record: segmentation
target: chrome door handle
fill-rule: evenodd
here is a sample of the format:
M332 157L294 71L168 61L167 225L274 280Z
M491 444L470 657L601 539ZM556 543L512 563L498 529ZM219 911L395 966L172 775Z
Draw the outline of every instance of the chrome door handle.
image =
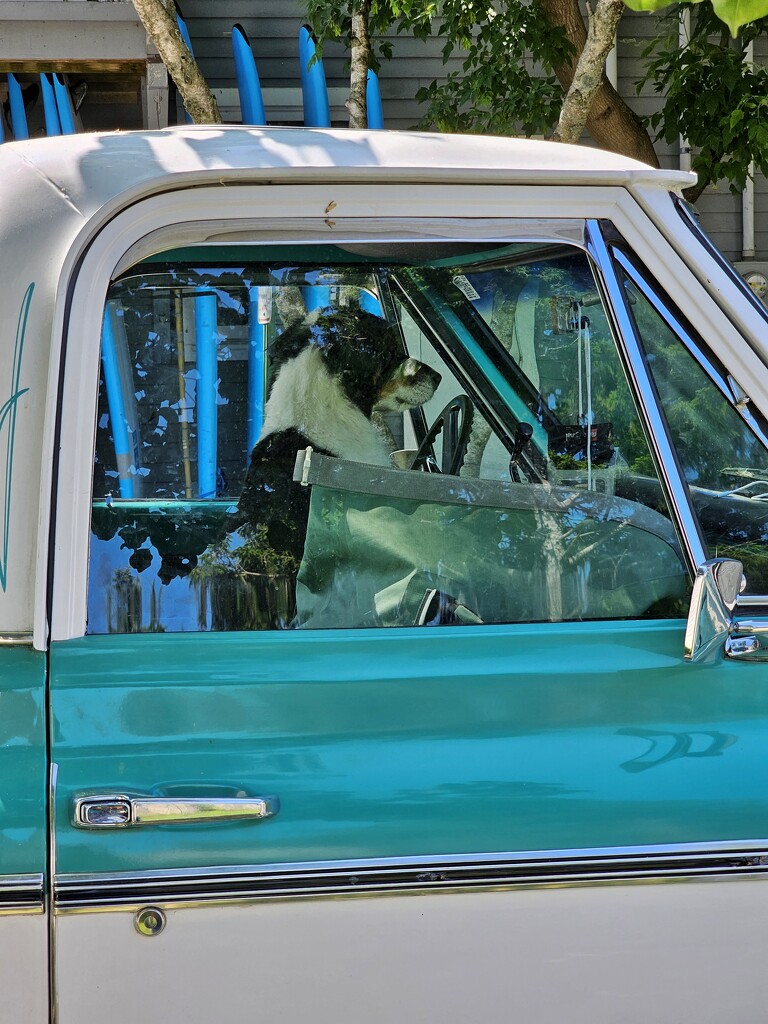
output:
M80 828L119 828L144 825L179 823L201 823L231 820L260 819L276 815L279 809L279 801L276 797L187 798L149 797L113 793L109 794L80 794L73 798L73 825Z

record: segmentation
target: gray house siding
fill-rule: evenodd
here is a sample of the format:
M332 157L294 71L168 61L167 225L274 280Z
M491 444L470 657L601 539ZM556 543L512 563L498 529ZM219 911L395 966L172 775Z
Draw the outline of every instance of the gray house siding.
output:
M644 62L641 54L655 34L658 18L645 14L636 14L628 11L622 16L618 51L619 59L619 92L640 116L650 116L662 106L663 100L648 84L637 95L636 84L643 74ZM734 262L742 259L742 201L740 195L734 195L725 184L706 190L697 203L702 225L718 247ZM768 259L768 186L763 176L758 174L755 183L755 215L756 259ZM662 139L654 139L655 148L662 166L670 168L679 166L679 146L667 143ZM764 62L768 59L768 43L762 39L755 53L755 59Z
M250 37L264 91L268 119L277 123L302 123L297 33L305 17L302 3L292 0L183 0L183 9L189 27L195 53L208 80L219 93L225 118L236 120L238 115L230 37L232 24L240 22ZM393 38L394 58L383 65L380 81L387 128L414 128L424 111L414 98L419 88L445 75L448 70L460 70L460 59L454 58L446 68L440 56L441 41L435 38L425 43L403 36ZM633 109L645 117L655 112L663 101L648 85L637 95L636 84L643 72L642 52L655 31L656 19L652 16L628 12L622 17L618 45L619 91ZM742 199L723 186L707 190L698 203L702 224L718 246L732 260L742 259ZM332 123L345 126L347 114L343 104L348 85L345 50L338 44L328 43L323 57L331 102ZM759 174L755 186L756 260L768 260L768 185ZM679 167L679 147L657 140L655 146L663 167ZM755 59L768 61L768 42L761 40Z
M84 75L89 92L81 116L85 130L140 127L142 119L142 91L148 79L145 74L146 41L133 6L125 0L117 3L0 0L0 71L14 69L34 80L38 70L69 70L72 83ZM301 124L303 119L298 54L298 33L305 16L302 0L181 0L196 56L208 81L217 93L225 120L238 121L240 116L231 48L231 25L241 22L251 38L261 78L268 120L275 124ZM420 87L461 68L460 57L444 65L441 56L442 39L434 38L424 43L405 36L393 36L394 58L383 65L380 79L386 125L390 128L415 128L425 110L414 98ZM656 17L626 12L621 21L618 45L619 90L633 109L647 117L664 101L647 86L638 95L635 88L643 68L642 52L656 29ZM743 250L741 197L722 187L707 190L698 203L704 228L728 257L739 262ZM347 125L345 102L348 90L347 55L342 45L328 43L324 57L333 125ZM768 277L768 184L759 174L755 183L755 261L765 261ZM679 166L679 145L655 141L662 166ZM768 39L756 42L755 60L768 63ZM35 109L30 129L35 133L43 132L41 110ZM17 68L19 55L34 55L34 60ZM162 118L161 99L155 99L155 114ZM145 109L152 109L145 93ZM104 73L99 72L99 62L104 62Z
M288 120L300 124L302 119L298 51L298 32L306 18L303 6L296 0L262 0L258 3L241 0L183 0L182 4L196 56L212 88L230 90L236 88L230 37L232 25L239 22L247 32L255 55L262 87L265 92L265 104L268 121L275 120L275 113L268 101L270 89L294 89L292 118L279 117L280 124ZM424 110L414 99L417 90L447 73L440 54L441 43L436 39L426 44L406 36L393 36L394 58L383 66L380 83L387 127L395 129L415 127ZM340 44L331 42L325 47L323 61L331 102L331 114L334 125L346 126L348 115L343 103L348 87L347 52ZM459 59L453 59L448 68L459 70L461 63ZM228 112L225 92L224 113L226 119Z

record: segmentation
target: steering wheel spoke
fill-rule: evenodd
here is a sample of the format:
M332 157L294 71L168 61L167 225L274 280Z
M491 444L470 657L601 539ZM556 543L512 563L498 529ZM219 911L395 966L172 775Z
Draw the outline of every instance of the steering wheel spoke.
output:
M447 404L433 422L420 444L412 465L412 469L430 472L440 472L452 475L458 475L465 458L471 432L473 417L473 408L471 400L465 395L458 395ZM442 458L439 466L435 455L434 444L436 439L442 432Z

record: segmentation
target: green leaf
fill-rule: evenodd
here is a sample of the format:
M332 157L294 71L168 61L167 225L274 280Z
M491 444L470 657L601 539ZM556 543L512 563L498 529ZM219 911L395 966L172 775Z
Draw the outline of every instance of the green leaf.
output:
M768 0L712 0L712 6L717 16L727 24L733 36L737 35L739 29L744 25L755 21L768 15Z
M653 12L664 8L670 5L671 0L625 0L626 6L635 11L640 12ZM701 0L694 0L694 2L701 2Z
M712 0L712 8L717 17L728 26L732 36L736 36L740 28L768 15L768 0ZM635 11L642 12L654 12L670 6L670 0L625 0L626 6ZM702 3L704 0L691 0L692 3Z

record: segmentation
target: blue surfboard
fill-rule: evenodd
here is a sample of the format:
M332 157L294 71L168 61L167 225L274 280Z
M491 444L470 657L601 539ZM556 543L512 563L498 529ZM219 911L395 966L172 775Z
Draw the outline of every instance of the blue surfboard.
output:
M46 133L49 136L56 136L61 135L61 126L56 101L53 85L47 73L40 73L40 80L43 103Z
M184 19L177 4L176 7L176 16L177 24L183 40L190 53L194 56L194 52L192 46L190 36ZM192 124L192 119L188 112L185 109L185 123Z
M132 433L129 425L121 383L116 328L117 311L113 303L108 302L104 313L102 336L102 360L108 404L110 423L113 439L118 475L120 498L135 498L134 482L139 479L135 474Z
M383 129L384 125L383 111L378 78L375 72L369 69L367 73L366 94L367 124L369 129Z
M237 82L240 101L242 123L248 125L266 125L266 118L257 68L251 45L246 32L240 24L234 24L232 31L232 43Z
M315 41L308 26L302 26L299 35L299 54L305 127L330 127L331 123L327 87L322 61L317 59L310 64L316 52Z
M198 287L194 302L198 381L196 402L198 450L198 498L212 498L216 497L218 444L217 421L218 340L216 295L204 287Z
M178 3L175 4L176 12L176 16L177 24L183 40L190 53L194 56L194 50L193 50L187 26Z
M271 317L272 289L267 286L251 286L249 291L248 350L248 396L246 465L250 460L250 454L258 439L262 430L265 398L265 354L267 350L269 327L267 316Z
M12 72L7 72L8 94L11 116L11 122L14 139L18 140L29 139L29 134L21 87L16 77Z
M54 72L52 76L53 82L53 87L61 130L62 135L76 134L76 130L73 105L71 99L68 86L60 80L59 75Z

